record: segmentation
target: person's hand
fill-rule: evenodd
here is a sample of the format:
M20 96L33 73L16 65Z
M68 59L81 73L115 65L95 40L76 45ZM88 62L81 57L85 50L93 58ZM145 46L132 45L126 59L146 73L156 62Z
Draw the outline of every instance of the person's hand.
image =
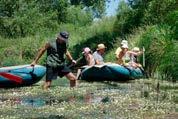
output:
M37 63L34 61L30 64L30 65L34 67Z
M72 60L72 64L76 64L77 63L76 60Z

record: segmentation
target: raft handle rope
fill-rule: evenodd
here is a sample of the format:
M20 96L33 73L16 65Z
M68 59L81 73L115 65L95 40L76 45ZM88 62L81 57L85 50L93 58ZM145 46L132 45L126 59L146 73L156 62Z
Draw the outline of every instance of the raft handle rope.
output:
M7 72L13 73L11 72L15 73L19 73L30 74L32 78L36 78L37 77L35 73L34 75L34 66L25 66L17 69L7 70ZM28 72L25 72L15 71L13 70L17 70L27 68L28 67L32 67L32 71Z

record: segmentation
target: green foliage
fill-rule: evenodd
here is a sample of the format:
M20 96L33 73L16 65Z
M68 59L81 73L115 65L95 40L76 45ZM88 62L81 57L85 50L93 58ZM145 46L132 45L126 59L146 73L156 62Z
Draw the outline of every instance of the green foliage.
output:
M95 17L101 17L103 14L105 10L105 2L109 0L70 0L71 4L74 5L82 5L84 9L84 7L92 8L91 9L93 10Z
M176 1L176 0L152 0L149 4L149 6L145 11L144 19L143 19L145 23L150 23L154 24L157 23L164 22L166 17L165 16L170 13L174 10L175 10L177 6Z
M166 53L163 57L161 61L161 63L159 67L160 71L164 74L171 79L172 79L174 80L172 81L177 80L178 74L178 61L177 63L178 59L178 43L176 42L173 44L168 48Z
M178 29L177 24L178 17L177 13L177 9L178 1L174 0L161 0L163 1L157 0L128 0L128 3L124 2L126 1L121 1L119 5L118 10L117 19L115 23L114 29L117 33L122 39L127 39L131 42L132 46L137 45L141 47L145 46L146 50L146 70L151 74L149 75L154 75L155 71L159 71L161 74L165 74L166 77L175 79L177 76L175 75L178 71L174 64L176 61L177 63L178 59L175 57L171 57L178 55L176 51L177 47L174 42L174 40L177 40ZM137 31L138 27L141 27L141 32L135 34L134 32ZM128 37L125 35L127 35L131 33L135 36L133 37ZM175 60L174 63L173 63L173 60Z
M69 23L79 26L84 26L89 25L91 24L93 19L92 14L92 12L88 10L81 10L81 9L80 5L79 7L72 6L67 9L66 21L64 22Z
M178 2L175 0L160 0L162 1L158 0L129 0L129 4L134 11L136 11L136 14L134 14L138 17L136 17L138 21L139 22L143 24L156 24L162 22L164 22L166 17L165 16L170 13L176 9L177 9Z
M170 14L176 9L177 9L178 2L175 0L161 0L163 1L157 0L129 0L127 4L125 1L121 1L118 7L117 22L116 20L115 27L115 31L117 31L120 36L122 36L126 34L131 33L132 29L136 28L140 26L152 24L157 24L164 23L166 20L166 16Z
M37 7L39 7L39 11L46 14L44 14L45 16L50 15L49 11L52 11L52 13L56 13L56 18L55 18L59 23L61 22L65 22L66 18L67 10L67 8L69 5L67 1L68 0L37 0L36 3L37 3Z
M129 0L126 2L122 0L118 6L117 17L111 17L107 18L103 17L105 9L105 3L110 1L108 0L69 0L71 1L63 0L18 0L14 1L10 0L1 0L0 5L0 65L14 65L26 63L30 63L35 56L40 47L49 39L55 39L57 33L63 30L68 31L70 34L69 48L74 58L78 58L81 54L83 47L89 47L94 51L98 43L103 43L107 46L106 61L115 61L114 51L122 39L127 39L129 42L130 48L136 45L142 47L146 47L146 70L152 75L156 70L165 75L174 79L177 77L178 71L176 62L178 61L177 55L178 25L178 10L177 12L178 0ZM39 61L42 65L45 61L45 56ZM96 21L92 21L96 17L103 18Z
M173 38L177 40L178 40L178 10L176 10L174 11L169 14L168 15L166 18L165 22L171 26L174 31L174 33Z
M61 23L69 23L74 24L79 26L90 25L93 19L93 14L97 14L98 16L102 15L105 9L105 0L89 1L85 1L85 0L78 2L76 1L71 2L71 4L66 0L37 0L35 1L31 0L27 1L23 0L18 0L14 1L8 0L1 0L0 3L0 30L0 35L4 37L16 38L19 37L24 37L45 31L45 30L49 30L53 31L57 29ZM76 4L73 2L77 2L77 4ZM75 4L75 6L70 5Z
M65 21L67 8L68 4L65 0L50 0L46 1L42 0L36 1L29 1L19 0L11 2L12 1L4 1L4 0L0 2L1 7L0 11L2 11L0 15L0 27L2 30L0 33L2 36L9 37L24 37L28 35L34 35L38 32L44 31L44 29L49 30L56 30L56 29L59 25L58 23Z
M129 29L129 25L125 25L127 24L129 20L132 15L133 11L132 10L128 5L129 4L127 4L123 1L121 1L118 8L120 8L118 10L117 21L115 22L115 26L114 31L118 33L118 35L123 36L126 31L129 32L127 30Z
M170 26L165 25L163 26L153 26L147 29L140 39L139 44L140 47L144 46L146 50L145 53L146 61L146 65L145 69L149 71L152 76L157 69L161 74L165 74L168 77L176 78L175 75L171 75L174 74L170 72L178 72L174 67L175 65L175 61L172 60L178 60L177 58L173 58L173 53L174 55L174 56L178 54L174 48L174 47L177 48L174 45L171 35L172 35L172 31Z

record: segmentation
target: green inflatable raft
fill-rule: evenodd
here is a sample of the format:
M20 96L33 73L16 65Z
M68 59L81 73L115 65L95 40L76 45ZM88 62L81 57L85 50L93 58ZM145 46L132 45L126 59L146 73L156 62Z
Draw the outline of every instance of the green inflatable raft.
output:
M81 76L81 80L92 81L122 81L135 79L142 78L144 75L143 71L140 68L126 67L116 64L105 64L103 65L97 65L86 67L82 70Z

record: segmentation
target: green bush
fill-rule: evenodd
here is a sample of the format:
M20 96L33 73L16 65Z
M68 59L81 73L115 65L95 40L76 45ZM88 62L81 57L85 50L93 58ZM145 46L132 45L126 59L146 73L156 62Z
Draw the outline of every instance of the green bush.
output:
M153 26L147 29L140 39L139 44L140 47L144 46L146 50L145 52L146 62L146 70L151 74L149 75L153 75L157 69L161 74L169 75L169 77L176 78L173 74L169 72L178 72L178 70L175 70L177 69L172 67L175 63L177 61L173 61L173 59L178 61L178 59L177 58L173 58L173 53L175 57L175 55L178 55L176 51L177 47L173 42L172 35L172 31L170 26L165 25L161 26L158 25L154 26Z

